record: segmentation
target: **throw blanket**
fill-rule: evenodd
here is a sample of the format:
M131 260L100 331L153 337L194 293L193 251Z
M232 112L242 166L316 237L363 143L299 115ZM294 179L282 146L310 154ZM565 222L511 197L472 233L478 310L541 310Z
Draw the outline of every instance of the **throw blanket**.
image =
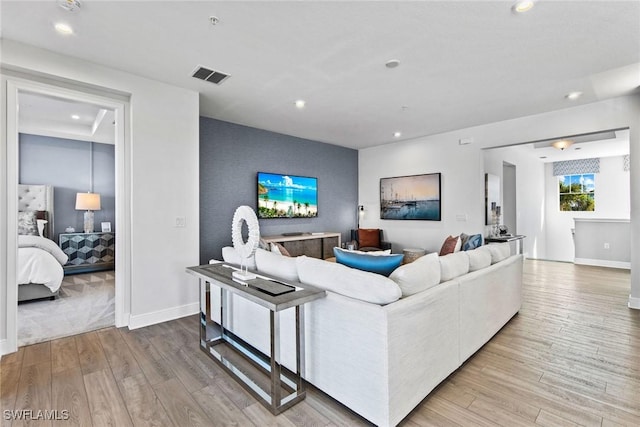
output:
M56 243L49 239L43 237L32 235L18 235L18 248L37 248L45 251L49 253L63 266L67 263L68 257L59 247Z

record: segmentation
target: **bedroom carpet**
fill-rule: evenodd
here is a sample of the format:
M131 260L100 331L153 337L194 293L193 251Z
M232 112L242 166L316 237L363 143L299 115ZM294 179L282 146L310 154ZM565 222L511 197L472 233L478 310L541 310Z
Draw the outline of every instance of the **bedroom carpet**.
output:
M65 276L57 299L52 301L40 301L18 304L18 345L22 346L78 334L111 326L115 324L115 280L114 271L100 272Z

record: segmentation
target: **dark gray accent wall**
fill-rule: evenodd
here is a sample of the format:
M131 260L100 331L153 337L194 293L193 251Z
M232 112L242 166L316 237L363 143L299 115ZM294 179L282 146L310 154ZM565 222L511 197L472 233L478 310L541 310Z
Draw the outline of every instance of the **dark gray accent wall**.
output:
M286 232L341 232L343 241L348 238L350 229L355 228L358 191L358 151L351 149L294 137L208 118L200 117L200 262L205 263L212 258L221 259L221 247L231 244L231 222L235 209L241 205L248 205L257 211L257 171L318 177L318 218L260 219L260 231L263 236L279 234Z
M75 198L77 192L86 192L90 190L90 142L25 134L19 134L19 182L25 184L46 184L54 186L54 207L55 213L53 239L57 242L57 236L70 226L80 233L83 229L83 211L75 211ZM115 215L115 145L93 142L93 192L101 194L101 210L94 213L95 230L100 232L101 222L111 222L112 231L116 232Z

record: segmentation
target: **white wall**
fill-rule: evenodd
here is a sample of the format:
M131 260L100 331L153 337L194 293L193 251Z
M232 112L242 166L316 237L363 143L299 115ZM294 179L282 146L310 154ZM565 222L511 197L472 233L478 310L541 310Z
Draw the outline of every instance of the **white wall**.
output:
M51 78L64 79L66 85L95 86L130 97L129 150L127 154L131 167L131 313L130 326L134 327L157 322L176 316L194 313L198 310L198 297L197 282L183 271L186 266L199 264L198 174L199 154L199 104L198 93L84 61L2 39L2 66L18 72L35 73ZM6 186L1 185L0 220L6 224ZM0 315L0 340L6 338L6 317ZM186 217L186 228L174 228L176 216ZM6 252L1 252L0 268L6 268ZM6 284L4 280L0 282L0 296L6 295ZM6 229L0 228L0 240L6 241ZM1 169L6 171L7 159L3 154ZM6 89L3 85L3 106Z
M359 202L367 209L360 226L384 228L387 239L394 243L394 251L406 246L418 246L433 250L438 250L445 236L465 231L481 230L483 226L484 189L483 184L484 171L481 148L504 146L516 143L548 139L563 135L571 135L630 127L632 253L631 292L629 304L640 309L640 249L634 242L640 238L640 186L634 186L633 182L640 182L640 95L631 95L551 112L459 130L413 140L360 150L359 162ZM379 178L422 173L443 172L442 222L379 220ZM475 143L465 146L458 146L459 139L473 137ZM455 221L458 213L469 215L466 222Z
M544 195L545 170L544 163L533 157L524 153L522 147L507 147L487 150L484 151L484 161L485 172L493 174L500 177L501 183L504 183L503 168L503 161L516 166L516 190L517 198L516 227L515 233L527 236L523 242L525 255L531 258L542 259L546 257L547 245L546 235L544 231L545 222L544 217ZM501 206L505 205L501 197Z
M439 251L445 237L450 234L455 235L464 232L468 234L483 233L484 227L484 184L483 175L478 176L478 172L482 170L482 152L473 146L461 146L451 144L446 140L437 140L427 144L419 140L359 150L359 204L363 205L365 210L360 220L360 228L383 228L385 240L392 243L394 251L400 251L404 248L419 247L432 251ZM380 178L419 174L441 172L441 221L387 220L380 220L380 205L379 182ZM456 221L456 215L466 215L467 221Z
M561 261L573 262L575 253L571 230L575 225L573 218L630 219L630 179L629 172L623 170L623 156L605 157L600 159L600 173L595 174L595 212L562 212L559 207L558 184L557 177L553 177L553 163L547 163L545 170L546 227L547 240L554 243L547 249L547 259Z

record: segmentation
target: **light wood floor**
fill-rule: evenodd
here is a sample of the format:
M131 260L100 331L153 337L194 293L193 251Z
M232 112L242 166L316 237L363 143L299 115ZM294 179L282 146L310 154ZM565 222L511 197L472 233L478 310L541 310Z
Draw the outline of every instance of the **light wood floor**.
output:
M495 337L433 392L401 424L405 426L450 425L477 426L499 425L508 426L599 426L640 425L640 312L626 308L630 277L628 271L528 260L525 264L523 309ZM1 409L70 410L71 420L51 424L40 422L34 425L93 425L216 426L233 425L324 426L367 425L365 421L311 386L306 400L276 418L272 416L198 349L197 317L183 319L132 331L111 328L21 348L19 352L1 358ZM1 426L19 426L22 422L6 420L3 412Z

